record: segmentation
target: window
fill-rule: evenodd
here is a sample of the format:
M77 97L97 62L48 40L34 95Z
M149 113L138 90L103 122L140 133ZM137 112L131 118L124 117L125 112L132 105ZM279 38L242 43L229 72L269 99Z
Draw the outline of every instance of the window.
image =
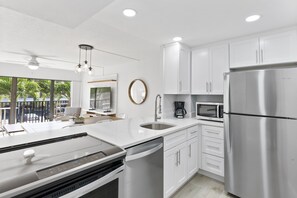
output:
M55 115L59 112L64 112L63 108L70 105L71 85L71 81L56 81L52 80L32 79L25 78L5 77L0 77L0 120L2 125L7 123L24 122L43 122L48 121L53 119ZM12 113L14 109L16 113Z

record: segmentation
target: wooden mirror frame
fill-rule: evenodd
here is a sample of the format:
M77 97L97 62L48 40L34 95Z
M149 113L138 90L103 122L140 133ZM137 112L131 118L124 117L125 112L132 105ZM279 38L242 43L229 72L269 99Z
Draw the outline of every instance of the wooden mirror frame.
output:
M133 103L137 105L141 105L142 104L146 101L148 93L147 85L146 84L143 80L139 79L136 79L132 81L129 86L128 90L128 94L131 101ZM140 103L138 103L132 98L131 94L131 90L134 83L138 81L140 81L144 86L145 91L145 95L143 99Z

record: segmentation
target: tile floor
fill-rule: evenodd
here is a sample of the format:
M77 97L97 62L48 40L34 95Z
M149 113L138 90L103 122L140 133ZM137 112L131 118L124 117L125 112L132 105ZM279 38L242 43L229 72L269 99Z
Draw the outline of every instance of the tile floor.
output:
M229 195L228 196L224 190L224 184L220 182L205 176L198 174L195 175L195 176L176 193L174 194L172 198L233 198L233 196Z

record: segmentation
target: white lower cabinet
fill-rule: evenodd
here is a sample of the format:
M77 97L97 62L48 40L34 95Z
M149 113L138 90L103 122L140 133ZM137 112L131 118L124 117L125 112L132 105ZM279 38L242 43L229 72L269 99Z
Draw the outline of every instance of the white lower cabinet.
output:
M187 152L186 150L187 146L186 142L184 143L166 151L165 150L164 157L164 187L165 187L164 191L165 197L169 197L171 195L186 181L187 177Z
M191 127L186 130L183 130L169 135L164 137L164 151L165 149L164 156L164 197L170 197L174 193L189 179L198 171L198 128L196 125L195 127ZM180 141L183 139L183 142Z
M214 126L206 125L202 124L204 125L200 125L202 137L201 156L202 156L201 160L201 169L210 173L224 177L224 132L223 127Z
M211 155L210 155L203 153L202 156L202 169L206 171L210 172L223 177L224 175L224 158L219 157Z
M203 153L205 153L213 155L224 158L224 142L223 140L209 137L203 136L202 139L202 149Z
M188 178L192 177L198 170L198 138L196 137L188 141L188 174Z

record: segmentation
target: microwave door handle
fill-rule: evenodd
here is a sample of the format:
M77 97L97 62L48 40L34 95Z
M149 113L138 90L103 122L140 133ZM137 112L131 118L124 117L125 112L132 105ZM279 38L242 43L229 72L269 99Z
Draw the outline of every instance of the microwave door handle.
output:
M217 118L220 118L220 112L219 114L220 109L218 104L217 107Z

